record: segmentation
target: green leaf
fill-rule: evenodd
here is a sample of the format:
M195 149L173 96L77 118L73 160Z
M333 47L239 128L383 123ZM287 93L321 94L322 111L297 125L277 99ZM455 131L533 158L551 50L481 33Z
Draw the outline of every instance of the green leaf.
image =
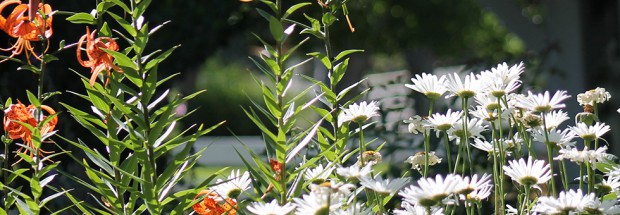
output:
M334 59L334 61L337 61L343 58L344 57L348 56L350 54L358 52L364 52L364 50L350 49L352 50L347 50L343 51L337 55Z
M109 26L107 22L104 22L98 34L100 35L98 36L111 37L112 37L112 31Z
M278 9L276 4L273 2L269 0L261 0L259 1L267 5L272 11L272 12L277 13Z
M138 18L138 17L143 15L143 14L151 3L151 0L141 0L138 4L136 8L135 9L133 16L134 18Z
M77 24L85 24L94 25L95 23L95 17L88 13L80 12L81 13L76 13L66 18L66 20L72 23Z
M30 103L36 107L40 107L41 106L40 102L34 94L28 90L26 90L27 96Z
M109 11L106 12L119 23L132 37L136 37L137 32L135 28L123 18Z
M118 6L122 8L125 12L126 13L131 14L131 10L126 4L119 0L106 0L104 1L113 3Z
M333 24L334 22L338 20L332 13L324 13L322 17L322 21L325 27L326 28L327 28Z
M280 41L283 39L283 27L281 22L276 18L272 16L269 19L269 25L271 34L275 40L279 42Z
M126 55L122 53L115 51L107 49L101 48L101 50L103 50L114 57L118 64L118 66L123 67L130 68L134 70L137 70L137 66L134 61L133 61Z
M333 74L328 74L329 78L330 78L331 84L332 86L336 86L344 76L348 67L349 59L347 58L342 62L336 65L333 71Z
M148 24L144 24L141 29L142 30L138 31L135 39L133 47L136 53L141 55L146 46L148 42L149 35L148 34Z
M286 11L282 17L282 19L286 19L286 18L297 10L303 7L312 4L309 2L301 2L303 3L299 3L292 6L288 9Z
M312 52L307 54L307 55L312 56L320 60L327 69L330 70L332 69L332 64L329 58L325 55L319 52Z
M179 47L181 46L179 45L177 45L167 50L159 55L155 58L146 63L145 70L149 70L159 63L166 59L167 57L171 55L171 53Z

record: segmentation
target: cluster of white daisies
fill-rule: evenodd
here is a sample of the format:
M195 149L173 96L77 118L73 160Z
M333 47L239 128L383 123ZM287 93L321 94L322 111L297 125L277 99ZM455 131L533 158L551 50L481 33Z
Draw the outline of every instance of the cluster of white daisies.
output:
M598 119L597 106L609 100L612 96L601 87L578 95L577 100L585 110L576 116L574 125L562 128L562 124L570 118L564 110L564 102L571 96L565 91L520 94L515 93L521 86L520 76L524 71L523 63L511 66L504 63L488 71L462 76L456 73L441 77L431 74L420 74L411 79L413 83L405 86L425 95L433 104L445 95L446 98L457 97L461 102L460 110L449 109L444 113L429 112L429 116L414 116L405 121L410 133L428 135L434 132L439 138L443 133L446 144L454 144L461 147L470 145L501 161L497 171L492 174L474 174L471 170L466 175L464 165L461 174L457 174L458 160L452 173L420 178L416 183L409 185L409 177L385 179L371 167L382 159L377 152L367 165L356 164L346 167L331 163L319 164L301 171L306 179L308 193L283 205L274 200L270 202L252 202L247 207L247 211L256 214L372 214L382 213L401 214L440 214L454 212L454 206L446 212L446 205L470 207L478 206L499 188L504 193L495 194L495 204L499 203L498 198L505 198L506 190L497 181L509 177L520 192L527 191L519 200L520 206L503 205L499 208L503 214L569 214L578 213L601 214L620 214L620 209L617 198L620 194L620 168L611 161L616 158L606 152L607 147L597 141L611 129ZM588 169L588 176L582 175L576 181L592 183L597 164L605 163L609 168L596 180L596 190L583 191L581 183L576 189L573 181L567 183L563 180L564 190L555 195L550 190L542 191L540 185L544 185L547 189L555 176L565 177L566 172L554 173L553 162L573 162ZM338 123L353 122L361 124L378 114L379 104L373 101L352 104L342 110ZM421 173L423 168L437 164L450 157L448 148L445 153L438 153L442 158L433 151L421 151L405 160ZM399 195L402 201L399 208L384 211L381 207L379 213L358 201L357 196L363 192L367 193L365 201L380 201L371 205L383 204L382 199ZM536 159L534 146L537 142L546 145L550 155L557 155L546 161ZM249 185L249 177L241 176L247 182L237 184ZM372 190L374 197L367 194ZM248 186L239 189L247 190ZM530 188L536 191L530 193Z

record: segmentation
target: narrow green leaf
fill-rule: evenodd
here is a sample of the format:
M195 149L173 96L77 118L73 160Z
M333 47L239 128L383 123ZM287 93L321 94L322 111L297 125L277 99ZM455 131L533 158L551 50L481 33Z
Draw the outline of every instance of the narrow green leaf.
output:
M131 14L131 10L126 4L119 0L104 0L107 2L111 2L122 8L125 12L126 13Z
M134 61L133 61L126 55L122 53L115 51L101 48L101 50L103 50L107 53L112 55L114 57L118 64L118 66L129 68L134 69L132 70L137 70L137 66Z
M348 58L336 65L333 71L333 74L328 74L329 78L330 78L331 84L332 86L336 86L341 80L344 76L348 67L349 59L350 58Z
M37 97L33 93L28 90L26 90L27 96L30 103L36 107L40 107L41 106L40 102Z
M352 50L346 50L339 53L334 59L336 61L337 61L349 55L350 54L358 52L364 52L364 50L350 49Z
M283 39L283 27L281 22L276 18L272 16L269 19L269 25L271 34L275 40L279 42L280 41Z
M87 13L79 12L81 13L76 13L66 18L66 20L72 23L77 24L85 24L94 25L95 23L95 19L91 14Z
M330 26L337 20L339 20L331 13L324 13L322 17L322 22L326 28Z
M318 52L312 52L307 54L307 55L312 56L320 60L327 69L330 70L332 69L332 64L330 60L327 56L322 53Z
M286 18L297 10L305 6L313 4L309 2L303 2L294 5L287 9L283 16L282 15L282 19L286 19Z
M132 37L136 37L137 32L135 28L123 18L109 11L106 12L119 23Z

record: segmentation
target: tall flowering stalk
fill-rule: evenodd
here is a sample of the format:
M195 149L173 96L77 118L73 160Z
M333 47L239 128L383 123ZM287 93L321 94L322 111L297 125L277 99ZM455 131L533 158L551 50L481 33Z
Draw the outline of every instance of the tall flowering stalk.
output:
M203 91L184 96L170 94L170 89L162 89L162 84L171 79L175 75L163 77L158 74L158 65L168 57L178 46L162 51L146 52L148 41L152 34L163 27L164 23L151 28L143 15L152 1L129 0L109 2L109 7L97 7L96 13L76 13L66 19L76 24L96 25L95 29L90 30L93 26L87 27L84 35L77 40L76 60L83 66L89 68L90 78L83 77L84 94L73 93L91 105L90 110L80 110L67 104L62 104L75 120L99 140L98 144L105 146L105 151L98 150L80 140L62 139L87 154L88 160L82 160L69 153L67 154L83 166L87 176L87 180L68 175L80 185L90 190L99 205L92 205L76 198L68 192L67 196L82 214L134 214L138 213L161 214L165 212L182 213L198 203L194 198L214 177L207 178L195 188L180 191L175 187L196 163L199 156L205 149L194 152L193 147L194 141L218 126L190 128L174 134L178 120L191 114L176 114L178 107ZM123 29L111 32L108 21L116 22ZM120 9L126 15L118 15L110 10L111 6ZM116 41L117 36L125 41ZM87 53L84 60L82 53ZM164 160L167 155L172 156Z

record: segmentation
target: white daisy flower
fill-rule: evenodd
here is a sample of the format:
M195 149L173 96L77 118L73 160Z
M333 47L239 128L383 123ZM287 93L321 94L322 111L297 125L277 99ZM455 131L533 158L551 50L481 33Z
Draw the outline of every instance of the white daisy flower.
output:
M513 207L510 205L506 205L506 215L519 215L519 211L518 209Z
M499 115L497 109L493 110L490 110L485 108L481 106L476 106L476 108L472 110L470 108L469 112L472 116L489 123L494 123L496 127L499 126ZM512 112L512 109L502 109L502 113L501 115L502 121L502 125L506 125L507 127L508 119L509 119Z
M382 162L382 155L378 152L370 150L366 151L367 152L362 153L363 159L366 165L367 164L374 165ZM357 158L358 159L357 164L361 166L360 157L359 155Z
M444 215L444 211L443 208L439 207L431 207L431 213L429 214L427 212L427 208L421 206L409 204L408 202L402 202L401 204L402 210L400 209L395 209L393 212L395 215Z
M470 138L484 138L481 134L482 132L487 130L487 126L483 125L483 121L477 118L473 118L468 120L467 127L467 133L466 137L469 139ZM456 140L456 144L459 145L464 133L463 126L464 128L463 121L462 119L456 122L447 132L448 132L449 140Z
M557 110L557 111L550 112L545 114L545 124L547 129L557 128L557 127L570 118L567 113L561 110Z
M346 178L349 180L354 181L359 181L359 178L363 177L367 177L372 171L372 166L373 165L369 164L361 168L359 165L354 165L347 167L340 167L335 170L337 174Z
M453 111L449 108L447 112L445 115L438 113L433 114L427 121L429 125L438 131L446 131L451 128L452 128L455 123L460 119L462 115L462 111L458 111L452 112Z
M421 116L416 115L416 116L411 117L407 120L403 120L403 122L408 124L408 131L411 133L415 134L422 133L426 130L427 130L424 125L426 124L425 120L423 120Z
M295 214L304 215L319 215L328 214L339 209L342 205L340 201L331 200L330 195L326 195L315 192L309 192L311 193L302 195L302 198L293 198L294 203L292 204L297 207Z
M236 171L233 170L226 180L218 179L215 184L218 184L211 189L224 198L224 199L229 198L236 198L243 192L251 188L251 184L250 173L246 171L242 174L240 174L240 170L237 169Z
M481 91L482 86L476 78L474 74L470 72L470 74L465 76L463 81L457 73L453 73L452 75L448 75L448 80L446 86L450 93L445 98L449 98L455 95L464 98L469 98L473 97Z
M578 136L587 141L592 141L598 139L603 135L610 130L610 127L604 123L596 122L596 124L589 126L582 122L573 127L570 127L571 130L575 132Z
M383 179L379 176L375 176L375 178L371 179L370 177L366 177L360 178L360 184L366 188L370 189L378 193L385 194L390 194L395 193L399 190L409 182L409 178L397 178L392 180L388 179Z
M451 195L455 193L456 189L462 181L461 176L452 174L448 174L445 178L439 174L435 176L435 179L431 178L423 178L419 179L417 185L412 185L406 188L399 192L399 195L404 197L403 201L407 202L413 205L419 205L424 207L428 207L437 205L442 203L442 201Z
M541 127L543 123L542 117L538 114L531 111L527 111L525 112L519 112L515 114L515 118L525 127L529 129Z
M521 81L519 80L519 76L523 71L523 63L518 64L513 66L509 68L506 63L498 64L498 65L490 71L484 71L479 74L478 78L483 86L483 89L488 92L495 97L501 97L517 89L521 85Z
M320 164L312 169L308 168L305 172L304 176L307 181L311 181L318 184L322 183L327 180L333 171L336 167L331 163L330 163L325 166L324 168L322 164Z
M410 156L403 162L412 164L412 169L416 169L416 170L420 171L421 169L425 164L425 152L417 152L414 156ZM435 155L435 152L429 152L428 159L428 164L429 166L433 166L439 163L441 163L442 159Z
M422 76L415 74L416 77L411 79L414 84L405 84L405 86L423 94L430 99L434 100L442 96L446 91L446 77L442 76L438 78L437 76L432 74L422 73Z
M557 109L565 108L565 104L561 103L562 101L571 97L571 96L566 94L566 91L557 91L551 98L548 91L543 92L545 93L539 94L533 94L532 92L528 92L528 94L526 97L520 96L522 97L517 97L517 107L523 108L531 111L540 112L546 113L552 110Z
M558 146L562 148L567 148L574 147L576 143L575 141L571 141L576 137L576 134L570 129L559 130L555 128L553 128L548 131L547 137L550 143L550 144ZM544 129L539 127L538 129L532 129L532 136L534 140L542 143L546 143L546 139Z
M602 88L598 87L595 89L586 91L585 93L578 94L577 97L577 101L578 101L580 105L584 106L585 105L594 105L594 103L603 103L611 98L611 94L604 89L606 88Z
M309 186L310 192L323 195L329 195L332 202L333 201L339 201L348 196L352 193L352 191L356 189L356 185L346 183L338 182L328 182L330 181L319 184L310 184Z
M498 99L492 96L490 96L486 94L477 94L474 98L476 103L480 106L481 106L487 110L491 111L496 110L503 106L498 103Z
M468 194L464 195L463 194L459 195L460 199L465 201L470 205L472 201L473 202L480 202L483 200L488 198L492 192L493 186L494 185L487 185L475 190Z
M603 214L607 215L616 214L620 214L620 206L618 205L617 204L617 200L605 200L601 202L600 200L596 199L593 202L587 203L584 209L584 211L588 213L589 214Z
M578 191L570 190L567 192L563 191L560 193L558 198L546 196L539 197L537 203L534 207L533 211L539 212L543 214L568 214L572 212L579 213L584 212L586 207L595 203L597 197L592 193L584 196L581 190L576 190Z
M561 160L566 159L578 164L584 164L588 162L592 164L596 164L597 162L601 162L614 156L606 153L607 148L605 145L594 150L590 150L586 147L581 152L575 148L569 149L559 149L559 155L553 159L557 160ZM593 165L591 166L593 169L597 166Z
M368 214L372 214L372 209L370 208L365 207L362 203L357 203L354 205L350 205L345 209L343 209L341 208L333 212L332 213L332 214L339 215L357 215Z
M551 179L550 166L541 160L533 160L532 157L528 157L527 162L523 159L509 161L509 165L504 166L504 170L505 174L509 176L514 181L522 185L527 186L533 186L538 189L538 184L542 184L545 183Z
M483 188L489 186L493 186L489 183L491 183L491 175L490 175L486 173L480 177L476 174L474 174L471 178L468 176L464 177L461 183L456 187L455 191L457 194L461 194L466 195L474 191L479 190Z
M339 119L339 124L346 122L353 121L351 122L361 123L366 121L372 117L379 116L378 112L380 108L379 107L379 103L376 101L372 101L368 104L365 100L358 104L351 104L348 108L344 108Z
M252 202L247 208L248 211L256 215L284 215L288 214L295 209L295 206L290 203L288 203L284 205L279 205L277 201L278 200L273 199L270 203L256 202Z
M604 194L611 193L615 193L616 195L620 195L620 177L614 176L609 176L601 181L601 183L597 185L597 190Z
M499 148L495 147L494 143L481 139L476 139L475 138L474 143L470 143L472 146L488 153L490 157L493 153L498 153L500 152ZM504 144L501 146L505 149L509 149L510 148L509 141L505 141L501 139L497 141L502 144ZM511 151L507 150L505 150L506 156L511 156Z

